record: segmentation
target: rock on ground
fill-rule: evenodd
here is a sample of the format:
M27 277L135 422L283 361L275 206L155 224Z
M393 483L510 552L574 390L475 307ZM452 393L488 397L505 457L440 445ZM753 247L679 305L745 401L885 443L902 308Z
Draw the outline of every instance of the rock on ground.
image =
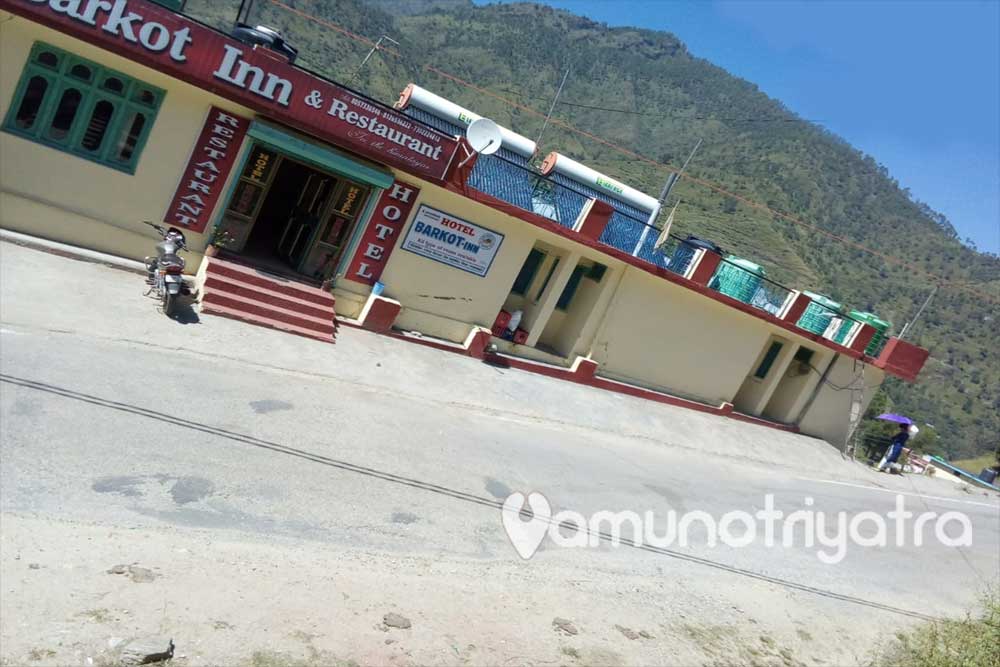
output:
M386 626L399 629L409 629L411 626L411 621L406 617L396 613L390 612L383 617L383 621Z
M568 635L578 635L578 630L570 620L558 617L553 619L552 624L556 631Z
M131 640L122 648L119 658L119 663L124 666L140 665L163 661L173 658L174 644L171 638L162 636L150 636Z

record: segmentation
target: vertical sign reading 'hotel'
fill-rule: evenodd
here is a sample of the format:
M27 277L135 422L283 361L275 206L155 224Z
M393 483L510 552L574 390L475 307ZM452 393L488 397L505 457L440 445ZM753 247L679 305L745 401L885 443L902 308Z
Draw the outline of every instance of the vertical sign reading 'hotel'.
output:
M363 284L374 285L380 278L389 256L393 250L401 230L419 194L419 188L397 180L389 189L382 193L349 267L345 278Z
M182 227L193 232L202 233L205 229L220 197L250 123L249 119L234 115L212 106L164 219L169 224Z

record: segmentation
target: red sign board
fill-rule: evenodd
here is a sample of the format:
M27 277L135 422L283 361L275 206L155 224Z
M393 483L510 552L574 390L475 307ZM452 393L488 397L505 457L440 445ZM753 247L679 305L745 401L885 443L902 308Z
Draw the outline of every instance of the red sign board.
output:
M173 225L178 225L199 233L205 229L222 191L250 123L249 119L234 115L213 106L210 110L164 220Z
M419 188L397 180L391 187L382 193L347 271L346 278L356 282L371 285L378 281L390 255L395 247L396 240L419 194Z
M459 145L456 139L416 123L397 111L294 67L272 51L247 45L146 0L0 0L0 7L99 46L275 118L308 133L409 172L434 179L443 179Z

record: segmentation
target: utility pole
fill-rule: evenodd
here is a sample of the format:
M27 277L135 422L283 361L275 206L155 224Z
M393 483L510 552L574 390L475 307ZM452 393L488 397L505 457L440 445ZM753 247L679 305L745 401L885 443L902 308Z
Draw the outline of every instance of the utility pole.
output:
M349 82L353 83L354 79L359 75L366 64L375 52L380 50L382 45L383 41L389 41L397 47L401 45L395 40L383 34L378 39L369 51L357 69L348 80Z
M568 67L564 74L548 112L544 120L542 128L541 128L535 143L540 144L541 139L560 96L571 69Z
M860 364L861 370L858 382L852 383L851 390L851 405L849 417L848 433L845 442L845 446L844 455L849 456L852 460L856 458L858 428L862 418L862 407L864 403L865 383L865 364ZM855 367L859 364L855 360Z
M936 284L914 316L913 319L906 323L900 333L898 334L897 339L902 340L906 334L910 331L933 298L941 286Z

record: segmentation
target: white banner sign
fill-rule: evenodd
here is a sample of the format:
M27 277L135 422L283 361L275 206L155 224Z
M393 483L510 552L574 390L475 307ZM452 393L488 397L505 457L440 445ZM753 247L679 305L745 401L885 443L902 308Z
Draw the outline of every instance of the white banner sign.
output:
M505 236L422 204L415 216L404 240L402 248L422 256L483 277L487 274L501 244Z

